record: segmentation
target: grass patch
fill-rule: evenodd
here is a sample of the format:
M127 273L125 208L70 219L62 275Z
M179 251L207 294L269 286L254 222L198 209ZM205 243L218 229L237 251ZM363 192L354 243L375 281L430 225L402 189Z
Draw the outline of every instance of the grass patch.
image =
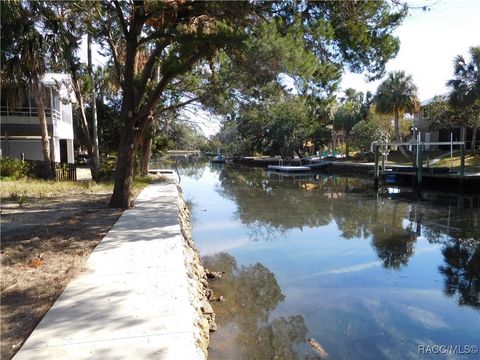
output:
M465 171L480 171L480 155L472 156L474 155L465 155ZM448 167L452 166L452 168L458 169L460 168L461 158L460 156L453 156L452 160L449 156L438 161L435 165L435 167Z
M113 189L113 183L96 183L92 181L82 182L45 180L33 179L21 179L17 180L5 179L1 179L0 184L0 197L3 199L14 198L16 194L20 194L29 198L41 198L56 197L64 195L85 194L107 193L111 193Z
M20 197L33 199L54 197L83 194L112 194L114 185L113 181L102 182L86 181L62 181L31 179L22 179L2 178L0 181L0 199L8 199L16 201ZM146 186L157 181L165 181L164 177L153 176L135 177L132 191L134 196L137 196L140 191Z

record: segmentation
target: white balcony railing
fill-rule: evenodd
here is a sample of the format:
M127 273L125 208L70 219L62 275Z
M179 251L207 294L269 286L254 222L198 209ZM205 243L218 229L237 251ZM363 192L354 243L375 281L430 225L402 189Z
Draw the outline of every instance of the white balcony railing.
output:
M34 107L21 107L12 109L6 106L0 106L0 113L2 117L8 117L12 116L19 117L38 117L38 108ZM45 116L48 118L52 118L52 122L61 121L62 117L60 111L53 109L49 108L45 108Z

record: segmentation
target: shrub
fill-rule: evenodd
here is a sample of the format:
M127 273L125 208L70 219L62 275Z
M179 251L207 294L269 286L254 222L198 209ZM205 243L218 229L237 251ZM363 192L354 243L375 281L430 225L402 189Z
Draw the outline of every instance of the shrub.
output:
M366 152L370 150L371 143L374 141L388 141L388 133L380 126L376 122L364 120L357 123L352 129L351 133L352 143L354 147L361 151Z
M17 179L27 177L30 169L29 164L18 159L0 158L0 177L9 177Z
M28 198L26 192L25 192L22 194L17 193L15 192L11 192L9 196L10 200L17 202L20 207L24 207L22 206L27 202Z
M98 181L106 182L107 181L111 181L114 179L114 175L116 164L116 158L110 157L108 157L102 161L101 166L98 173Z

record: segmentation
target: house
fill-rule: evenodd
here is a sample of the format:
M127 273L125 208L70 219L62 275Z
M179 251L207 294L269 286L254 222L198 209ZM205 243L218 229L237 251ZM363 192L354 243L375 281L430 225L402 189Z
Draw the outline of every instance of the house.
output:
M38 112L33 94L26 92L22 104L15 108L9 107L7 100L8 96L2 89L0 114L1 134L1 156L20 159L23 153L25 160L43 160ZM56 163L74 163L74 148L73 143L74 137L72 113L72 103L75 99L68 86L70 79L66 74L46 73L42 80L45 91L45 108L52 159Z
M450 142L451 138L455 141L461 141L462 137L462 127L453 127L437 129L430 129L431 121L429 114L429 106L435 98L431 98L421 103L421 106L419 111L413 115L413 126L414 128L413 135L417 140L419 136L421 142ZM426 150L446 150L450 149L450 145L439 145L441 146L433 145L426 146ZM469 149L472 139L473 129L468 127L466 135L467 147ZM446 93L443 97L449 96Z

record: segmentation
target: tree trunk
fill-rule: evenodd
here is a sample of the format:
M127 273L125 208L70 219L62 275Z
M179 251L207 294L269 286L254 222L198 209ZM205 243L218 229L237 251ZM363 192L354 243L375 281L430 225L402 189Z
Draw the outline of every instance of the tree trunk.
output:
M395 137L396 138L395 141L397 142L401 142L401 136L399 126L399 110L395 108L394 115ZM403 145L398 146L399 149L402 154L406 159L411 160L411 158L410 156L405 149Z
M47 121L45 112L45 108L42 84L38 83L34 92L38 111L39 120L41 135L42 150L44 161L44 176L47 178L53 178L52 166L52 162L49 139ZM53 111L52 114L53 117Z
M473 127L472 139L472 143L471 147L472 155L476 156L476 146L475 148L477 133L478 127L476 126Z
M336 148L337 139L337 136L335 131L332 131L332 155L335 150Z
M94 78L93 73L92 60L91 47L92 37L89 31L87 37L88 70L92 83L92 128L93 132L92 147L93 157L94 161L92 163L92 175L98 173L100 165L99 149L98 138L98 124L97 119L96 98Z
M98 167L96 163L94 148L90 134L89 128L84 106L83 96L80 94L76 95L78 103L80 112L80 122L83 134L85 138L86 145L90 163L90 167L92 176L92 179L96 181L98 178L98 170L97 172Z
M81 127L85 140L88 154L90 162L90 167L92 175L92 179L96 181L98 178L98 166L96 161L94 147L85 111L84 103L84 99L80 89L81 88L78 76L74 62L73 57L68 59L69 62L70 74L72 82L72 85L79 108L80 112L80 123Z
M135 155L134 157L136 138L133 118L124 119L128 116L123 111L123 122L125 125L121 132L119 148L117 158L115 173L114 190L109 205L114 208L130 208L131 206L130 200L133 181Z
M152 142L153 138L151 134L147 134L143 139L142 144L142 148L140 162L140 167L139 171L140 175L144 176L148 175L149 167L149 161L151 156Z

